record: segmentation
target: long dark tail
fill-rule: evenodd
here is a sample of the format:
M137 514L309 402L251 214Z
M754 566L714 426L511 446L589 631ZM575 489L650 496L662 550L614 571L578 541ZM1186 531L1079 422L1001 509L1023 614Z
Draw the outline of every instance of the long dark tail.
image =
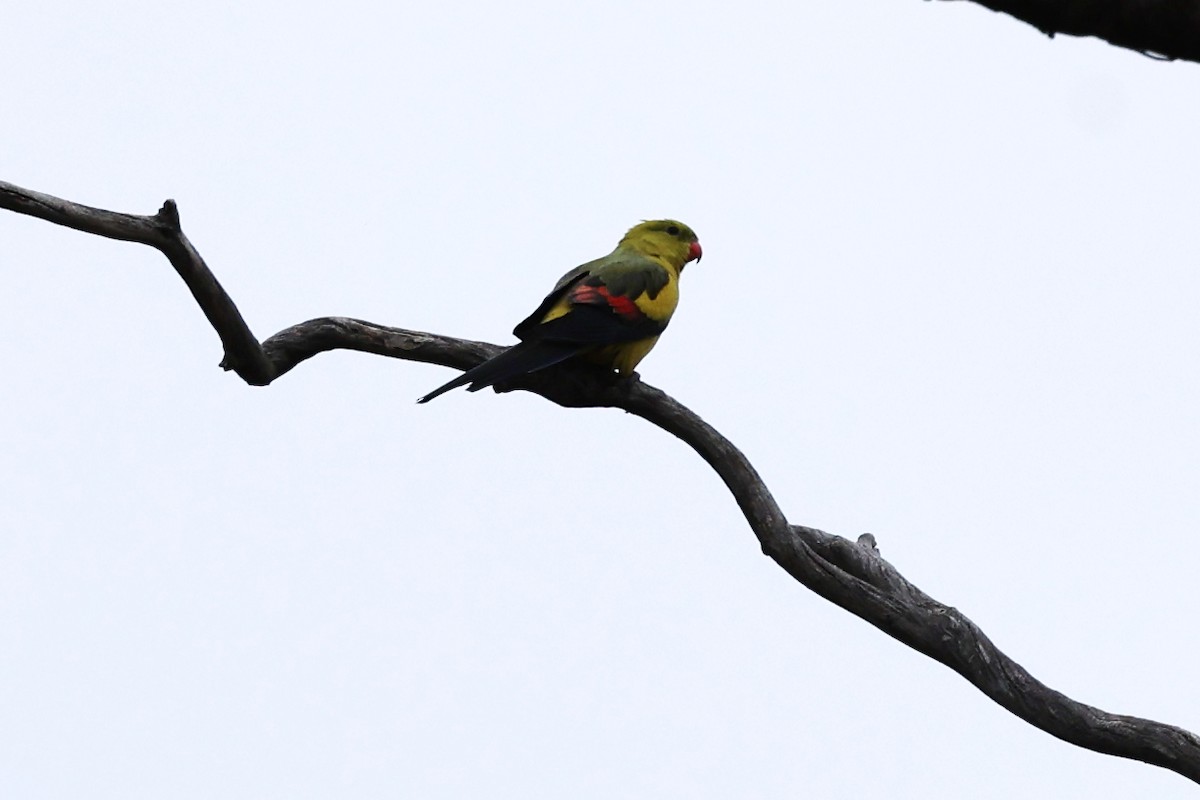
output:
M584 348L578 344L570 343L538 341L525 341L513 346L491 359L475 367L418 399L417 403L425 403L459 386L470 384L467 391L477 391L500 381L539 370L565 360L577 354Z

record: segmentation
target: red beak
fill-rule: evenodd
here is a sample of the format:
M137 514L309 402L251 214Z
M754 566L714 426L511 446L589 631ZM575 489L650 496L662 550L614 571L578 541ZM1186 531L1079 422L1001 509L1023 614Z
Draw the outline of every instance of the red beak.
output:
M699 261L702 257L702 248L698 242L692 242L689 247L689 253L687 261Z

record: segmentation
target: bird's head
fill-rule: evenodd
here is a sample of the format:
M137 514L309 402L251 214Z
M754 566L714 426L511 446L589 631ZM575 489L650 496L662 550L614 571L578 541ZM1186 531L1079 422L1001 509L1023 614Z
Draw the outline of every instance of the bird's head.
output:
M670 219L646 221L640 223L629 230L618 245L649 256L656 256L664 258L681 270L686 263L702 258L702 250L695 232L683 223Z

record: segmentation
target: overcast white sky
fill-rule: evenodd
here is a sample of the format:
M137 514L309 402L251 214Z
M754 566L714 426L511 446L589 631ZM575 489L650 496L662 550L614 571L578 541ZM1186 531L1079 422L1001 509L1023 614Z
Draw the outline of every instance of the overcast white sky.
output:
M148 213L175 197L187 231L261 338L309 317L334 314L502 343L564 270L607 251L634 221L673 215L697 229L707 257L686 272L680 313L640 372L712 422L750 456L793 521L851 536L873 531L886 557L936 598L960 608L1039 679L1081 701L1200 730L1196 561L1200 556L1200 321L1195 239L1200 66L1159 63L1091 40L1053 39L969 3L885 2L825 3L402 3L16 4L4 11L0 179L114 210ZM220 343L161 255L2 212L0 242L6 300L0 320L0 797L17 798L753 797L758 798L1185 798L1197 788L1170 772L1073 748L1017 720L952 673L801 588L764 556L717 478L676 439L621 412L562 410L528 394L455 393L419 408L414 398L451 377L447 369L345 353L320 356L263 390L219 371Z

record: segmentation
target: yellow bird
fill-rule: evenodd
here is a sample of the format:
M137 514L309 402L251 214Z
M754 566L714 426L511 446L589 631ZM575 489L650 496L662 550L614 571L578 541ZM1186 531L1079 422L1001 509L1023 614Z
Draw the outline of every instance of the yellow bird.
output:
M476 391L498 382L536 371L577 356L628 376L654 346L678 305L680 273L688 262L701 259L702 251L695 232L675 219L642 222L629 230L610 254L577 267L563 276L534 312L513 329L520 342L418 399L423 404L454 388L470 383L467 391Z

